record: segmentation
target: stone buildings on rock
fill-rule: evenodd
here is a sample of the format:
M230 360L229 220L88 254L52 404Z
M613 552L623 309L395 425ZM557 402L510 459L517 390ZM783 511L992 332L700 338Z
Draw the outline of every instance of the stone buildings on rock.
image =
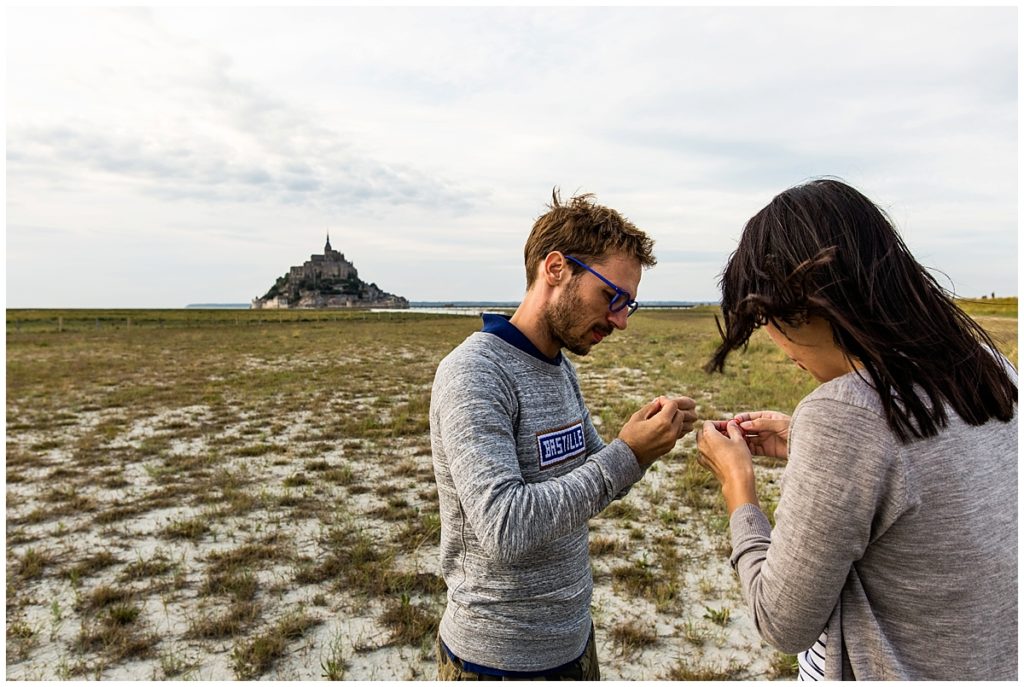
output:
M253 299L250 307L254 309L319 308L409 308L407 299L383 291L374 283L366 283L361 280L355 267L341 252L332 249L328 233L324 254L315 254L301 266L292 266L286 274L278 279L263 297Z

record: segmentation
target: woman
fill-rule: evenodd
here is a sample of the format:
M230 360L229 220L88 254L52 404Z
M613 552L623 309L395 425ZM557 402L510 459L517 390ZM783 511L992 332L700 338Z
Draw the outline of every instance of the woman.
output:
M1017 375L983 330L959 308L909 252L884 213L862 194L842 182L825 178L786 190L749 221L722 277L723 340L707 369L722 371L728 353L745 345L756 327L764 327L777 346L822 384L799 403L792 417L768 411L742 414L727 423L705 422L698 436L699 461L719 479L730 517L733 550L731 558L761 637L785 653L817 651L801 657L801 676L840 679L1017 679ZM751 453L788 458L773 530L758 505Z

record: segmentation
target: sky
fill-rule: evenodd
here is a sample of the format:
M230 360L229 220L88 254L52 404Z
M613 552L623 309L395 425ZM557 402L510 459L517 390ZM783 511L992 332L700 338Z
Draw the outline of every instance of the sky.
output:
M895 7L545 7L225 8L6 8L6 307L178 308L193 303L246 303L266 292L277 277L323 250L326 233L366 281L413 301L517 301L525 290L522 246L556 186L564 198L583 191L619 211L654 238L658 264L643 275L638 300L716 301L719 276L747 220L783 189L819 176L836 176L855 186L890 214L914 256L958 296L1017 295L1018 77L1017 8Z

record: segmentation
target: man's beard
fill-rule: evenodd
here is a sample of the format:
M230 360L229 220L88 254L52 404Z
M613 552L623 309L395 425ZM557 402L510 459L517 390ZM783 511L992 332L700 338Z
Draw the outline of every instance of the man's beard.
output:
M544 320L553 340L559 344L560 348L565 348L577 355L584 356L588 354L594 344L591 328L587 327L577 334L575 330L580 327L580 317L584 307L578 292L578 281L573 279L557 302L549 304L544 313ZM610 327L606 330L602 328L601 332L606 335L612 332Z

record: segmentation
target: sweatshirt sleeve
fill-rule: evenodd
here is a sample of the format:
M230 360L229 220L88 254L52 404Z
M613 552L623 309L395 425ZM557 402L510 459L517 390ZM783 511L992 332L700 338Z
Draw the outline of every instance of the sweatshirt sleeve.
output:
M870 542L884 533L907 507L905 472L900 451L883 418L868 410L829 399L803 401L794 414L790 434L789 461L783 477L774 531L765 515L750 503L735 510L730 521L733 546L731 561L740 576L741 587L762 638L783 652L795 653L809 648L823 630L837 602L851 567L863 554Z
M624 442L617 440L590 455L584 463L567 474L537 483L526 483L520 470L516 442L517 397L499 367L487 360L463 361L459 364L444 366L434 390L435 417L451 477L466 518L488 555L505 562L516 562L535 549L569 533L584 524L606 506L615 495L640 478L641 471L632 452Z

